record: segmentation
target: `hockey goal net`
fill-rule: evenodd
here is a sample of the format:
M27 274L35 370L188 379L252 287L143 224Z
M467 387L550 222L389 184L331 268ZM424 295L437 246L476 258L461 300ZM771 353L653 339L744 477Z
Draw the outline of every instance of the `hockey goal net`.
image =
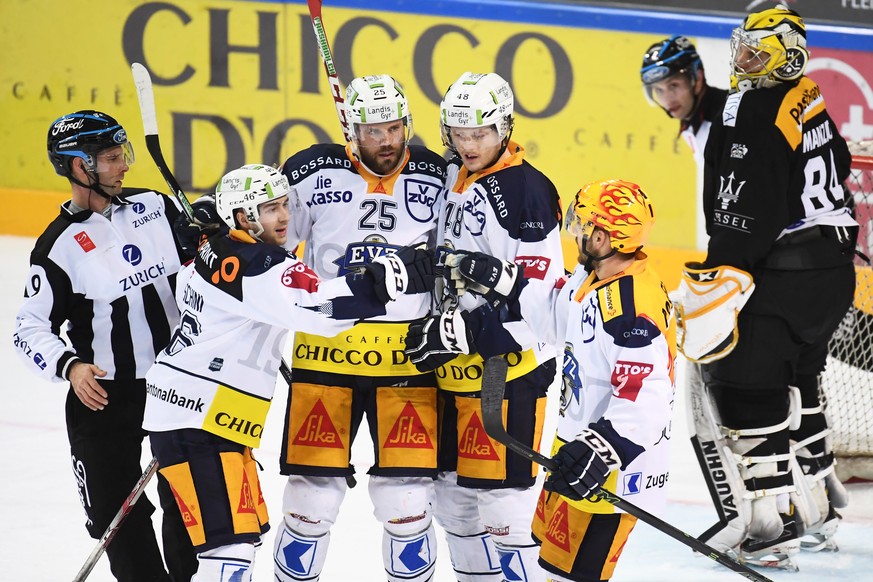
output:
M832 426L832 441L835 453L838 458L837 473L843 482L855 478L873 480L873 268L859 257L855 261L857 279L854 302L830 341L828 360L822 383L827 402L827 410ZM852 172L847 184L850 193L854 199L856 220L861 224L857 248L868 257L873 257L873 140L849 143L853 157Z

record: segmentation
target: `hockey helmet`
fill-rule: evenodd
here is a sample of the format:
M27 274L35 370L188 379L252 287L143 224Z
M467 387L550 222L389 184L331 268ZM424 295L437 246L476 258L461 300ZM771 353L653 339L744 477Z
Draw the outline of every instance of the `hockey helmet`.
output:
M248 220L256 224L259 230L255 232L250 232L254 237L258 237L264 230L259 221L259 205L276 200L289 195L291 188L286 177L277 169L263 165L251 164L243 166L224 175L216 187L215 194L215 202L217 211L222 220L231 228L238 228L234 215L236 210L242 209L245 213Z
M452 151L456 151L449 132L450 128L474 128L494 126L501 142L505 144L511 134L513 126L514 96L509 84L499 75L495 73L479 74L466 72L452 84L445 94L440 106L441 131L443 144Z
M698 72L702 67L702 62L693 43L685 36L675 35L651 45L645 52L640 72L641 79L648 99L653 102L651 85L678 74L686 75L690 82L694 83Z
M93 173L97 171L97 154L104 150L121 145L125 162L129 165L134 163L134 152L123 127L113 118L107 114L92 110L81 110L61 117L52 122L47 134L47 146L48 156L57 174L66 177L71 177L71 162L74 157L82 158Z
M638 185L624 180L603 180L589 183L582 187L576 194L565 215L565 229L575 237L590 234L594 227L598 227L610 234L610 246L617 251L623 253L633 253L646 244L655 221L653 207L648 197Z
M809 60L809 54L806 47L806 34L804 22L798 13L780 5L774 8L751 14L746 18L741 26L734 29L731 39L731 87L733 91L774 86L782 82L796 80L802 76Z
M350 127L353 146L357 147L357 140L360 126L402 120L406 128L406 142L413 136L412 116L409 112L408 102L404 91L400 84L391 76L384 74L354 78L346 89L345 111Z

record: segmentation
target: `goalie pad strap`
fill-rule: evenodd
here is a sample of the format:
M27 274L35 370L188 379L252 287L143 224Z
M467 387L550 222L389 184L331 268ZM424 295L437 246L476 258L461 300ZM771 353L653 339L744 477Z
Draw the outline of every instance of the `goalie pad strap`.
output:
M796 451L800 449L805 447L811 443L823 439L828 436L831 432L831 428L827 428L815 434L800 441L798 441L792 444L792 449Z
M744 437L752 437L773 434L790 427L791 421L791 416L779 424L766 427L738 429L722 426L720 428L725 437L735 441Z

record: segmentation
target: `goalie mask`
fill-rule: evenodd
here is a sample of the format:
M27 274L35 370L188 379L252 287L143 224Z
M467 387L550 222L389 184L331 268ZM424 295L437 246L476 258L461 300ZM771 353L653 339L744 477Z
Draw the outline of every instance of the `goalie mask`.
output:
M251 164L243 166L230 172L223 176L216 188L215 195L216 210L223 221L232 229L239 228L234 215L235 211L242 209L248 220L256 225L258 230L248 232L256 239L265 231L259 220L259 205L289 196L291 188L286 177L276 169L269 166Z
M591 257L595 260L603 260L615 252L634 253L645 245L655 221L652 204L645 193L636 184L622 180L606 180L593 182L584 186L578 191L565 216L565 228L574 237L583 239L583 249L587 244L587 240L595 228L599 228L610 234L610 244L614 252L602 257Z
M504 150L510 138L513 127L514 96L509 85L502 77L495 73L479 74L466 72L449 87L440 105L441 133L444 146L457 154L457 150L451 135L451 128L494 128L501 146L500 153Z
M389 175L398 169L404 158L406 146L413 137L413 124L406 97L401 85L392 77L387 74L354 78L346 89L345 112L350 125L352 150L354 154L371 173L381 176ZM396 162L392 161L387 167L379 168L379 158L387 151L399 152L395 157L399 158ZM402 126L391 123L402 120Z
M798 80L803 74L809 60L809 54L806 47L805 25L801 17L792 10L781 6L749 15L740 27L734 29L731 39L731 88L732 92L765 87L772 87L782 82Z
M134 163L134 152L123 127L111 116L92 110L82 110L60 117L51 124L47 137L47 146L48 156L57 174L68 178L72 177L71 163L74 157L82 158L91 174L99 172L97 154L107 149L120 146L125 163L129 165Z

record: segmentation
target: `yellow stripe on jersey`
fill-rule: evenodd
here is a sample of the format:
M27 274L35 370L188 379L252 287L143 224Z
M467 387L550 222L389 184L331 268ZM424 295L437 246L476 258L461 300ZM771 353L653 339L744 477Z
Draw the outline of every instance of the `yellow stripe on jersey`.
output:
M440 388L448 391L466 393L480 391L484 365L484 359L478 354L461 354L447 364L436 369L437 383ZM509 365L507 376L507 381L516 379L532 371L539 365L533 348L520 353L516 352L504 355Z
M264 424L270 405L271 401L248 394L225 386L219 385L202 426L203 430L237 443L252 447L258 447L262 435Z
M811 79L807 77L802 77L796 86L787 92L777 113L775 124L779 129L792 149L796 150L802 141L803 124L825 110L825 103L818 85Z
M393 196L394 185L410 158L410 153L407 147L405 151L403 162L399 164L395 172L387 176L379 176L375 175L368 170L352 152L352 147L350 142L345 149L347 157L351 160L355 168L368 185L367 194L378 193Z
M404 353L405 344L404 340L408 329L408 323L361 322L351 328L332 337L327 337L299 332L295 336L292 364L292 368L342 374L369 376L415 376L421 374Z

